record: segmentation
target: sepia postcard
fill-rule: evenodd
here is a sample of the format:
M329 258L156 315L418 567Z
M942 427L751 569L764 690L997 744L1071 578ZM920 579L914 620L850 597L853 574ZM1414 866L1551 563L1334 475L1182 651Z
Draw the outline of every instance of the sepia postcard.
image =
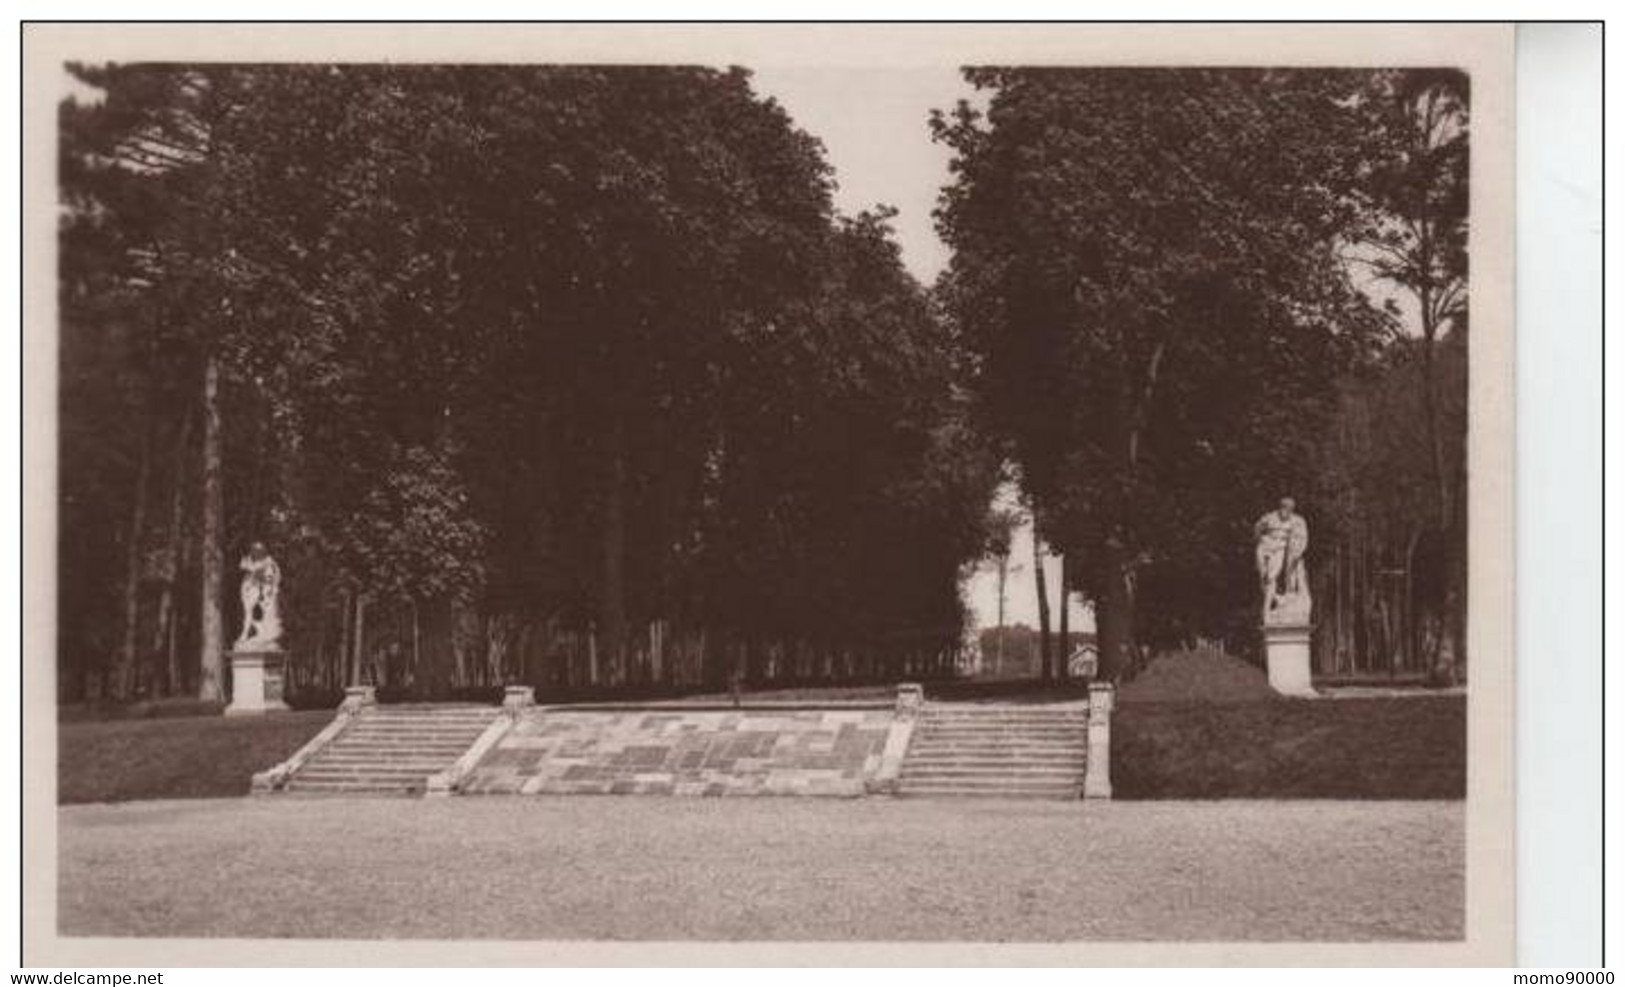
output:
M24 41L24 961L61 966L628 965L1510 965L1513 957L1513 35L1510 26L1387 24L33 24Z

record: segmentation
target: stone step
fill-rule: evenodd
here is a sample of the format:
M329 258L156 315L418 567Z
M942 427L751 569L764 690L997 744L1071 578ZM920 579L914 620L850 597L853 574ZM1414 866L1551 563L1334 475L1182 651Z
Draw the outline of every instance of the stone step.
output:
M455 720L489 718L502 714L500 707L472 707L452 709L416 709L385 706L366 709L360 714L362 718L376 720Z
M1011 721L957 720L941 720L929 718L922 722L925 729L991 730L1004 731L1032 730L1037 731L1062 731L1069 730L1084 731L1087 727L1087 722L1082 720L1072 721L1021 722Z
M1082 744L1052 744L1046 745L1022 743L978 742L958 741L950 743L917 740L910 744L909 750L911 754L930 752L946 755L980 753L999 753L1017 756L1054 756L1082 752L1087 748Z
M924 719L938 721L983 722L1086 722L1088 715L1086 711L1019 712L1013 711L949 711L928 709L922 715Z
M337 743L360 740L375 743L411 743L411 741L423 741L423 743L473 743L475 737L479 737L479 730L466 730L456 733L432 733L425 730L403 730L399 733L381 733L366 729L366 732L340 733Z
M1058 742L1037 742L1025 740L918 738L912 740L909 750L914 751L934 750L941 752L966 751L995 751L1025 754L1058 754L1085 750L1087 745L1080 741Z
M351 730L377 730L389 733L404 730L423 730L434 733L465 733L471 730L482 730L497 721L495 716L488 720L472 720L463 724L443 724L439 721L428 724L414 720L371 720L363 719L350 725Z
M296 794L421 794L429 777L453 765L502 713L496 707L475 705L446 706L442 705L373 707L365 710L327 747L321 751L290 779L285 791Z
M438 766L451 764L456 759L437 756L431 757L389 758L328 757L325 752L308 761L304 770L322 767L344 770L416 770L420 765L435 765L434 770L439 770Z
M419 795L423 789L421 785L411 785L351 783L305 782L293 781L283 790L291 794L350 794L373 795Z
M920 726L926 730L999 730L999 732L1012 732L1012 730L1033 730L1044 733L1074 731L1081 733L1090 726L1083 719L1072 722L1048 722L1048 724L1014 724L1014 722L986 722L986 720L926 720Z
M383 704L367 707L363 715L372 716L450 716L473 715L494 715L502 709L498 705L431 705Z
M904 779L899 786L899 792L913 792L935 790L943 791L986 792L1019 791L1052 793L1056 794L1077 793L1081 791L1081 783L1074 779L1009 779L995 780L971 778L927 778L923 779Z
M969 725L951 724L927 724L919 730L926 733L978 733L978 735L1033 735L1033 737L1081 737L1090 729L1081 725L1075 727L1010 727L1006 725L982 724Z
M368 758L374 761L399 761L404 758L449 758L454 760L463 756L463 752L469 749L465 742L454 746L395 746L395 748L377 748L377 746L357 746L345 744L332 746L316 756L328 754L342 754L348 758Z
M423 789L426 785L429 774L408 774L398 775L376 774L344 774L342 775L324 775L302 776L295 779L289 784L337 786L365 786L387 788L412 788Z
M426 765L413 763L393 764L371 762L348 764L315 760L307 764L295 777L306 778L329 776L377 775L381 777L406 776L422 776L434 773L439 769L439 765Z
M364 743L336 743L321 754L333 753L384 759L397 758L443 758L449 754L455 758L468 749L467 743L448 743L444 745L410 745L391 746L368 745Z
M319 753L309 764L358 765L450 765L461 755L447 755L439 753L392 757L388 756L381 757L368 754L360 754L340 751Z
M324 752L307 763L306 769L317 767L329 767L350 769L380 767L421 768L433 772L450 765L456 761L456 757L432 756L416 756L408 758L379 758L368 756L347 755L342 753L330 754Z
M927 707L921 715L930 718L1005 719L1040 720L1061 718L1072 719L1087 718L1088 711L1082 708L1066 709L959 708L939 707Z
M929 769L962 767L976 769L999 770L1012 770L1020 768L1030 768L1040 770L1071 771L1083 771L1086 765L1086 759L1081 757L1072 759L1040 761L999 758L942 758L920 759L910 757L905 761L904 770L916 768Z
M363 717L351 724L353 728L406 729L458 730L481 729L490 722L494 722L497 717L486 717L475 719L403 718L375 719Z
M479 737L478 732L453 736L431 735L413 733L396 736L385 736L374 734L342 734L334 743L349 743L372 744L382 747L394 747L424 745L433 747L466 746Z
M908 798L940 798L947 799L970 798L991 799L995 798L1068 801L1080 798L1078 789L1072 788L1064 791L1044 789L973 790L956 787L910 788L905 786L897 792L897 797Z
M1046 751L1063 751L1086 748L1086 742L1081 738L1038 739L1023 737L1004 738L994 737L944 737L927 735L918 735L911 740L911 747L917 748L928 746L946 749L961 747L965 748Z
M927 732L914 734L911 743L929 743L947 746L962 744L974 746L991 746L996 745L1030 747L1038 749L1059 749L1086 746L1086 738L1082 734L1050 737L1041 737L1024 734L1015 734L1006 736L983 734L958 734L952 735Z
M985 767L989 769L1008 769L1012 767L1042 767L1051 771L1083 771L1087 759L1082 754L1069 758L1000 758L996 756L976 756L972 758L939 758L935 756L914 756L910 754L902 767Z
M465 720L400 718L402 719L371 719L364 717L353 723L351 729L369 728L386 729L466 730L471 729L481 729L497 718L493 717Z
M950 778L901 779L899 791L950 790L973 792L987 791L992 792L1017 790L1022 791L1038 791L1060 793L1081 791L1081 781L1068 778L1048 779L1006 778L999 779L954 777Z
M470 743L442 744L406 743L397 744L359 743L341 743L326 747L323 752L342 752L350 754L365 754L382 758L387 758L418 755L433 756L458 755L469 748Z
M903 767L902 779L922 779L926 777L985 777L989 779L1000 779L1004 777L1044 777L1048 779L1080 779L1085 774L1081 767L1034 767L1030 766L1012 767L1005 764L943 764L939 766L917 767L913 766Z
M1012 754L1005 750L957 751L909 750L906 758L909 764L961 764L966 762L996 764L1082 764L1087 756L1082 750L1064 754L1038 754L1026 753Z
M966 739L998 741L1030 740L1047 743L1064 742L1085 742L1088 733L1085 729L1069 730L1002 730L925 727L914 731L914 736L947 739L961 738Z
M397 740L404 737L426 737L435 740L455 740L459 737L479 737L484 731L484 727L480 727L476 730L434 730L422 727L352 727L340 734L340 737L376 737L380 740Z
M400 713L393 714L389 713L363 712L359 718L364 721L379 722L459 723L470 723L490 720L502 715L500 711L493 709L451 713L420 712Z

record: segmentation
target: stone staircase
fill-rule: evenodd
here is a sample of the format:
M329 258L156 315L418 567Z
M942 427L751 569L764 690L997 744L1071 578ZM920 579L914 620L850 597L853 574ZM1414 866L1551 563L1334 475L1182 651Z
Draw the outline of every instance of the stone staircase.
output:
M922 711L902 766L898 794L904 797L988 797L1048 799L1076 799L1081 796L1086 767L1088 711L1083 706L959 705L927 705Z
M293 773L284 790L296 793L334 793L423 794L428 777L451 766L503 711L494 706L458 705L389 705L367 707L331 742L327 744Z

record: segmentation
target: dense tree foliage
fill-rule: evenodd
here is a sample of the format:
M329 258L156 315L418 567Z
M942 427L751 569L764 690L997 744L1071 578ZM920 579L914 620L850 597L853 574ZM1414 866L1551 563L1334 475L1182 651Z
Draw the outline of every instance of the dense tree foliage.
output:
M1467 546L1466 361L1468 320L1469 88L1467 75L1452 69L1377 72L1360 107L1367 117L1367 166L1358 185L1363 221L1353 233L1357 260L1378 282L1408 298L1406 307L1389 297L1387 307L1396 339L1389 377L1401 382L1400 388L1379 388L1374 401L1384 411L1410 404L1411 421L1421 420L1424 455L1403 472L1387 474L1400 482L1423 478L1429 495L1410 503L1403 518L1387 515L1373 503L1362 512L1362 536L1369 517L1391 530L1387 537L1364 537L1365 548L1347 553L1357 566L1369 569L1374 554L1380 569L1400 575L1399 616L1383 623L1404 625L1384 648L1357 648L1340 637L1336 650L1386 650L1424 667L1436 680L1449 681L1461 674L1465 660ZM1388 455L1399 456L1415 432L1390 434ZM1382 598L1392 593L1376 592L1364 611L1392 609ZM1412 322L1420 339L1407 339Z
M1452 194L1414 189L1418 164L1405 154L1395 107L1416 80L1405 73L1235 70L1080 70L986 68L965 72L985 101L934 116L935 135L955 152L953 183L942 192L938 226L955 251L941 290L972 351L979 418L1015 465L1046 541L1080 561L1066 577L1101 602L1103 673L1131 674L1141 648L1195 635L1232 636L1256 621L1249 525L1282 494L1294 494L1331 545L1343 535L1332 504L1339 480L1325 452L1349 382L1403 362L1380 353L1397 316L1375 306L1348 254L1357 246L1447 266L1465 227L1440 223L1421 247L1411 235L1418 200L1464 207ZM1415 267L1378 273L1410 286L1433 283L1437 275ZM1423 302L1441 311L1460 298L1460 284ZM1442 151L1432 166L1455 175L1456 159Z
M979 548L980 516L992 479L955 381L960 358L924 292L904 272L883 211L838 218L820 145L750 89L748 72L668 68L289 66L136 66L80 68L104 98L63 104L64 587L86 619L63 652L67 688L93 677L115 695L189 689L195 663L169 658L170 678L143 643L115 662L117 636L158 619L151 596L200 594L201 622L163 617L182 657L195 639L208 661L207 619L221 592L204 563L263 537L284 560L296 678L327 687L362 675L409 687L526 680L554 688L898 674L947 671L962 628L957 570ZM138 559L159 539L178 547L160 578L115 551ZM213 456L222 478L217 531L210 532L206 475ZM138 505L173 500L177 527ZM211 407L221 422L214 453L206 440Z
M1465 658L1467 83L1459 73L1423 71L967 69L980 97L928 122L955 157L937 218L954 260L931 292L905 273L886 207L840 216L824 151L739 70L649 67L144 65L75 66L96 97L61 104L61 680L65 696L220 695L235 614L233 562L254 539L267 541L287 572L286 616L296 689L328 690L361 679L422 694L524 681L554 693L951 674L965 619L958 579L978 555L1041 575L1044 545L1064 554L1063 587L1099 601L1103 674L1130 675L1145 645L1250 634L1256 619L1250 523L1282 494L1294 494L1317 532L1312 556L1321 667L1352 672L1395 663L1454 675ZM1034 528L1034 559L1010 559L1011 513L988 515L999 477L1018 478ZM1038 674L1062 674L1069 631L1063 605L1056 642L1045 616L1035 632Z

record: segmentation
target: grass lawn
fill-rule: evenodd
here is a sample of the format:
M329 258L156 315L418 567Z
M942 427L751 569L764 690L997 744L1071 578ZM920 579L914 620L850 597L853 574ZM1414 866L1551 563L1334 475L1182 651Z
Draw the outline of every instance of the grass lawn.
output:
M73 936L415 939L1068 941L1072 940L1339 941L1459 939L1464 932L1463 805L1455 802L1016 802L1001 800L694 799L624 796L403 799L271 798L64 807L59 810L58 929Z
M252 773L269 768L288 757L332 720L333 710L234 717L186 717L59 723L58 728L58 800L60 804L178 798L215 798L248 795Z
M1165 702L1123 702L1112 717L1112 775L1115 799L1310 798L1417 799L1463 799L1466 791L1466 697L1459 694L1398 697L1301 700L1278 699L1239 703Z

